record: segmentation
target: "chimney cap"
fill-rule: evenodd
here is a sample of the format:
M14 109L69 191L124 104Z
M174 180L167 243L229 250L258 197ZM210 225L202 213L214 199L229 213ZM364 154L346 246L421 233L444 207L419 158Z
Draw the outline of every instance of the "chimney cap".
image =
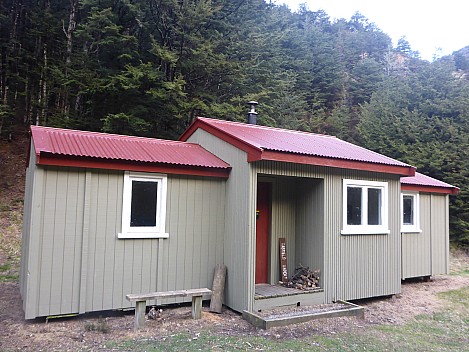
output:
M259 103L255 101L251 101L247 103L250 107L250 110L247 115L248 115L248 123L251 124L257 124L257 119L256 115L259 114L255 111L255 107Z

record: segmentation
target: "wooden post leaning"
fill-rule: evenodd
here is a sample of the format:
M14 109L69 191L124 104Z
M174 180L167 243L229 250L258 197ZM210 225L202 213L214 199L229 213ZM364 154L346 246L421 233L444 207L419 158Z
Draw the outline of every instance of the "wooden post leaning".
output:
M225 265L221 264L217 264L215 268L214 278L213 282L212 291L212 295L210 303L210 312L221 313L222 311L222 307L224 296L224 292L226 273L227 269Z

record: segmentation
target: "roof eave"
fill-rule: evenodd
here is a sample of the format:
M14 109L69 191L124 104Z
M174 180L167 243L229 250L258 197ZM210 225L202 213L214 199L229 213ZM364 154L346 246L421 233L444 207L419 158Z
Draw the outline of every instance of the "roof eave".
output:
M184 165L163 163L156 163L132 161L109 159L82 157L66 156L42 152L36 157L36 165L58 166L97 169L115 170L144 172L154 172L172 174L228 178L232 167L221 168L219 167L211 167Z
M254 157L249 161L267 160L312 165L356 170L377 172L400 175L403 176L414 176L415 174L416 168L412 166L406 166L382 164L359 161L324 157L289 153L274 151L267 151L265 150L261 152L259 157Z
M455 195L459 194L459 188L455 187L447 187L431 186L427 185L409 184L401 184L401 190L418 192L431 193L448 194Z

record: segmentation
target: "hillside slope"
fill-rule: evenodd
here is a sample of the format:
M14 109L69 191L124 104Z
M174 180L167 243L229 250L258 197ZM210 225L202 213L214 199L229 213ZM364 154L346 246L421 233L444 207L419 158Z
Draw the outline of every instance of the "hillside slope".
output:
M5 281L16 281L18 277L20 257L22 216L25 178L26 159L28 140L28 133L23 129L19 129L15 131L13 140L10 142L4 140L0 140L0 282Z

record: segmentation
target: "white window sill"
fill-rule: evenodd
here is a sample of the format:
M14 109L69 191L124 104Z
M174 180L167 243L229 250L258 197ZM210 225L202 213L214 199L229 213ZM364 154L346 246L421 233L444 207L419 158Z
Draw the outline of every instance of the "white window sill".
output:
M382 229L375 229L369 228L371 229L346 229L341 231L342 236L343 235L373 235L390 234L390 230Z
M134 233L118 233L117 235L118 239L152 239L165 238L169 238L169 234L168 233L164 233L140 232L136 232Z
M422 233L422 230L421 229L417 229L413 228L415 229L401 229L401 233Z

